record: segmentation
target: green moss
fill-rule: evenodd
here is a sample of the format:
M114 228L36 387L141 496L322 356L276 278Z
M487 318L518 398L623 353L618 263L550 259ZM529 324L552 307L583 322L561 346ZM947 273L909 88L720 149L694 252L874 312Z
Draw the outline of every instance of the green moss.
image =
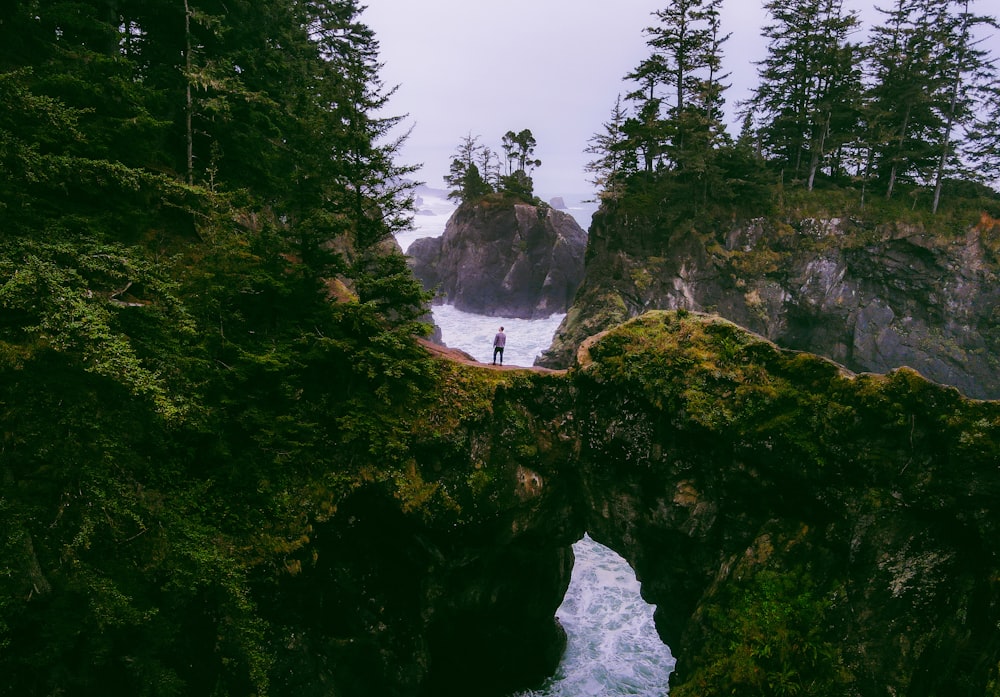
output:
M812 575L801 567L785 571L759 570L728 584L702 608L708 638L706 646L692 659L696 662L685 671L687 679L670 692L677 697L696 697L725 694L758 695L813 695L820 697L843 692L850 682L850 675L844 668L840 648L828 639L823 629L829 622L828 613L832 605L831 594L818 587Z

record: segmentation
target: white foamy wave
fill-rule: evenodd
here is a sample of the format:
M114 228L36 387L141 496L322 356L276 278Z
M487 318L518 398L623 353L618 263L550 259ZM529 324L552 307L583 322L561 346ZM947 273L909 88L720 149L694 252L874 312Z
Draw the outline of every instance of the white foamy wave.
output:
M567 649L555 675L537 690L519 693L518 697L564 697L613 696L662 697L668 693L668 678L676 663L668 647L659 639L653 620L653 608L641 599L639 583L629 565L613 551L586 536L573 546L576 558L569 588L557 615L568 635Z
M435 323L441 328L443 341L446 346L463 350L482 363L491 362L493 352L492 341L498 329L503 325L507 338L503 361L505 365L531 366L539 355L550 346L554 333L566 314L554 314L547 318L533 320L479 315L461 311L450 305L434 305L432 311Z

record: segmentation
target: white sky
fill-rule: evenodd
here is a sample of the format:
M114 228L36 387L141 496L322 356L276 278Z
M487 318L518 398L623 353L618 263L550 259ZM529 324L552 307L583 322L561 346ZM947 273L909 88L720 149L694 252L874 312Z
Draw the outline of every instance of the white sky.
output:
M501 136L509 130L530 129L537 140L535 155L543 164L532 173L539 198L594 192L583 166L593 157L583 152L589 140L608 120L617 95L632 88L623 80L650 52L643 29L655 23L653 12L666 6L664 0L370 0L361 18L376 34L384 67L381 75L387 86L399 85L386 113L406 116L403 125L414 129L401 154L400 164L423 164L416 176L434 188L447 188L442 179L459 142L468 134L481 137L479 142L499 152ZM767 49L759 30L767 19L761 0L724 0L721 30L732 35L722 48L731 87L725 94L728 119L733 122L736 102L747 97L757 81L755 61L763 60ZM859 11L864 32L881 17L871 1L845 0L845 9ZM995 58L1000 56L1000 38L995 33L989 40ZM987 12L988 1L972 11Z

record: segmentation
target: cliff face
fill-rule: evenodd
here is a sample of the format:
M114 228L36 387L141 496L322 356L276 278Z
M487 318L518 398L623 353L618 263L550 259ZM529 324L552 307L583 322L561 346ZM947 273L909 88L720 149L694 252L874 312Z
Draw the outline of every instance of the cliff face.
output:
M570 214L548 207L538 207L507 199L488 199L474 203L465 203L454 212L441 237L417 239L408 249L414 273L427 289L438 288L442 300L461 310L475 313L533 319L565 312L572 302L583 276L586 235Z
M552 617L569 581L570 544L586 531L624 556L637 571L645 599L657 605L657 627L679 661L669 689L674 696L769 692L779 683L791 693L819 695L997 695L1000 607L1000 509L1000 403L970 401L905 369L886 376L855 376L824 358L782 350L724 320L652 312L584 345L577 368L565 375L478 372L496 381L488 405L415 435L413 475L443 506L436 513L371 485L316 534L319 563L285 588L302 618L314 619L302 657L323 662L339 694L489 695L532 684L555 664L563 639ZM444 411L462 412L462 403L444 400Z
M827 356L856 371L882 372L908 365L935 382L956 386L969 396L990 399L1000 396L1000 295L997 221L987 218L956 236L933 235L919 226L889 225L869 226L847 219L804 219L789 223L760 219L741 225L707 231L684 229L667 234L662 252L652 255L631 253L617 244L624 224L611 215L596 216L591 234L586 280L551 349L538 363L552 368L569 364L577 347L587 336L651 309L685 309L715 312L784 346Z

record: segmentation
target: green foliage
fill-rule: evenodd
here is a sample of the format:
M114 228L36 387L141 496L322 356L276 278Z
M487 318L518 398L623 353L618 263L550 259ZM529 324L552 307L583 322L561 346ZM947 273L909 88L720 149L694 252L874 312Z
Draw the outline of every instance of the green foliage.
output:
M449 197L462 202L475 202L491 194L498 193L504 196L511 196L530 203L536 202L533 192L533 182L530 176L531 170L541 165L541 161L531 157L537 142L529 129L525 129L519 132L509 131L502 138L505 170L498 157L489 147L478 143L478 137L466 136L458 146L450 167L450 173L443 178L450 188Z
M74 356L85 370L117 380L135 396L148 398L170 419L184 410L183 397L174 400L165 384L174 370L156 355L154 327L158 326L165 342L175 345L192 340L195 326L175 294L176 286L158 268L126 247L111 245L17 243L4 245L0 265L0 278L7 279L0 287L0 305L6 317L3 327L7 342L51 349ZM170 332L163 332L163 324L170 327Z
M726 584L723 591L710 599L703 608L709 637L708 645L698 655L698 663L689 669L689 679L670 692L680 697L721 694L760 695L835 695L849 684L848 675L843 667L840 649L826 638L827 613L832 603L807 570L799 568L788 571L761 570L748 577Z
M377 45L352 0L301 5L281 0L264 3L59 3L43 7L17 0L0 17L0 300L0 482L0 691L19 694L262 695L272 692L281 657L272 623L274 579L301 567L314 528L360 485L373 480L407 493L414 508L424 503L409 477L412 406L439 378L417 341L428 300L398 254L386 254L377 243L405 225L413 201L389 131L399 120L379 116L388 94L378 79ZM179 72L178 55L192 59Z
M936 213L942 200L948 200L947 181L962 180L990 183L997 169L998 129L988 116L996 107L996 60L973 39L979 29L996 26L996 16L974 14L960 3L906 2L881 10L885 24L873 27L868 46L850 42L859 25L858 16L838 3L815 0L767 1L769 20L763 30L769 41L768 54L760 63L760 83L741 107L742 129L736 142L726 133L722 112L725 78L720 69L727 34L719 22L719 0L677 0L654 12L658 22L644 30L651 53L626 77L631 111L617 103L604 132L594 136L588 151L600 156L590 164L602 200L621 203L626 188L642 209L648 209L647 192L655 207L694 207L698 215L715 203L741 206L765 201L763 186L776 181L787 187L812 190L828 180L849 187L862 207L872 198L899 198L904 206ZM874 79L863 85L864 71Z

